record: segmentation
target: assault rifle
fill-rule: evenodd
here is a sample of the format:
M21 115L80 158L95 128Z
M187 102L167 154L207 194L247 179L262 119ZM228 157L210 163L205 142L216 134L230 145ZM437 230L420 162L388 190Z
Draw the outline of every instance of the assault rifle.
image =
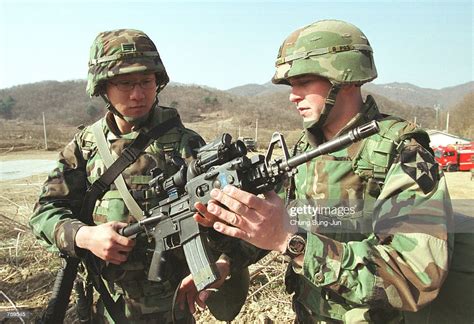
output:
M195 202L208 203L210 199L210 191L214 188L223 188L228 183L250 193L259 194L272 190L285 179L296 174L296 167L318 156L341 150L351 144L378 132L378 124L373 121L352 130L346 134L331 140L310 151L293 157L289 156L287 145L282 134L274 133L265 156L261 155L247 156L247 151L244 143L240 141L232 142L231 134L224 134L212 142L200 148L196 159L187 166L182 165L179 171L167 179L161 173L149 183L161 199L158 205L150 210L145 219L120 229L119 234L130 237L144 232L155 244L148 279L154 281L162 280L163 264L166 259L166 254L169 250L182 247L191 273L198 291L201 291L219 279L219 274L211 257L208 247L206 234L192 217L196 212L194 206ZM283 151L283 157L272 159L273 151L278 144Z

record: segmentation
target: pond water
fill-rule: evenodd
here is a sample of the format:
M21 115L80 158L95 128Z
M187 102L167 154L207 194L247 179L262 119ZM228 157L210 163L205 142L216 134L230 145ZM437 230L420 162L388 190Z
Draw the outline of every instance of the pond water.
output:
M0 161L0 181L18 179L26 177L37 174L48 172L52 170L56 165L56 161L52 160L12 160L10 161Z

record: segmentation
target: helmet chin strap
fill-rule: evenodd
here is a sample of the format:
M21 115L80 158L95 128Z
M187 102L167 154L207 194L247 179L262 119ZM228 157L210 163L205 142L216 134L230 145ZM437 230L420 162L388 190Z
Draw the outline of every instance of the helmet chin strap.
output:
M338 83L332 83L331 87L326 98L324 106L319 118L318 120L312 121L304 122L304 128L310 131L317 130L321 130L324 125L325 124L330 113L335 104L337 95L341 89L342 85Z
M123 115L114 107L108 98L106 94L102 93L100 93L100 95L105 102L106 104L106 109L113 113L115 115L119 117L120 118L125 120Z
M306 135L310 143L314 147L318 145L323 141L324 137L322 130L322 128L325 124L331 111L335 104L337 95L341 89L342 85L338 83L332 83L331 87L326 98L324 106L319 118L319 119L312 121L303 122L303 125L306 132Z
M138 117L130 117L122 115L112 104L106 95L107 94L101 93L100 96L102 97L106 104L106 108L115 115L130 124L135 128L140 128L140 127L143 123L147 121L154 109L158 104L159 100L158 99L158 90L155 97L155 100L150 110L146 115Z

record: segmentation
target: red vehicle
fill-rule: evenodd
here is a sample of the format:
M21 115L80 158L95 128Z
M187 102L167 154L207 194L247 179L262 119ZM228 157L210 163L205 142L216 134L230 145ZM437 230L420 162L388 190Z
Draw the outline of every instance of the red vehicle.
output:
M434 148L435 158L436 160L442 168L448 171L466 171L474 169L474 142L467 144L454 144L445 146L441 146Z

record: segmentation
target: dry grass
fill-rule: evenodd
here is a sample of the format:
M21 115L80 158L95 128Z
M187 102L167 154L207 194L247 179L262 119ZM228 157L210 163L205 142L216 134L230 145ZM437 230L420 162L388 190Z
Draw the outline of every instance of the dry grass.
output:
M19 151L25 150L44 149L45 147L43 124L13 120L7 121L0 118L0 129L2 129L0 136L0 153ZM57 150L64 146L72 137L77 130L75 127L67 126L62 126L47 124L47 130L48 150Z
M46 305L50 297L55 275L60 266L60 260L57 256L47 252L38 242L26 225L33 208L42 183L45 178L44 174L21 179L8 181L0 181L0 234L2 238L0 242L0 293L0 321L7 310L14 310L13 302L18 311L27 311L26 322L32 321L34 317L40 315L42 310ZM284 291L283 275L285 268L282 258L272 254L265 258L258 264L251 267L250 272L258 271L253 275L252 284L247 301L235 322L251 322L268 318L282 322L291 322L293 315L289 297ZM22 159L29 157L40 158L50 158L55 155L50 152L27 151L23 152L0 155L0 160L12 160L12 155ZM199 323L219 323L207 310L198 312L197 317Z
M30 230L26 225L27 221L30 216L42 182L44 179L44 175L17 180L0 182L1 186L0 193L0 234L2 238L0 242L0 279L0 290L1 294L0 301L0 321L4 310L12 310L12 301L20 311L28 311L27 315L40 311L46 304L51 293L53 280L60 264L60 260L46 251L33 236ZM28 317L24 319L28 321Z

